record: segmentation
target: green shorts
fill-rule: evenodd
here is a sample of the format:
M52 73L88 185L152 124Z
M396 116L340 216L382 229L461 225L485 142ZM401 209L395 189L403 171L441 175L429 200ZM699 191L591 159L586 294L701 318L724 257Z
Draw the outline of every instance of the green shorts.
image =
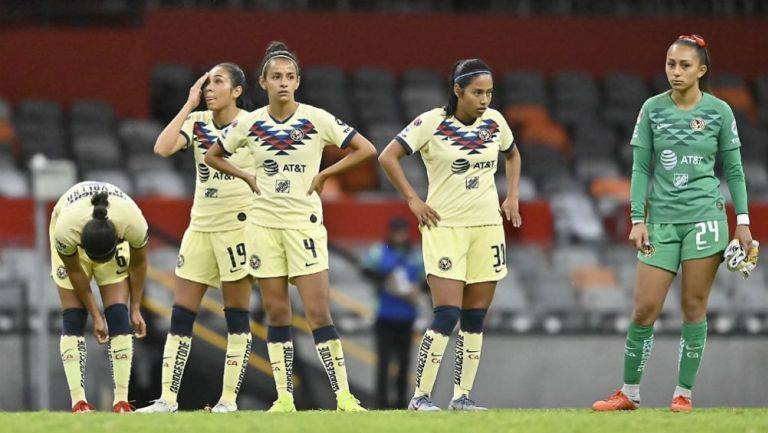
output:
M729 242L728 235L728 224L726 220L683 224L648 224L649 240L655 251L650 257L638 252L638 259L646 264L677 273L681 262L688 260L708 257L722 253L726 248Z

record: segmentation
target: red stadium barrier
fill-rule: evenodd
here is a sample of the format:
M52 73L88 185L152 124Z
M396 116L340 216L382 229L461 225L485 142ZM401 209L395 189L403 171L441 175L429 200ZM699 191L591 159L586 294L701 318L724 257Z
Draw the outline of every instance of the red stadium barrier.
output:
M649 75L663 73L663 56L667 45L682 33L696 32L706 36L719 72L733 72L753 76L768 70L768 56L759 55L768 44L768 19L761 18L706 19L702 18L534 17L523 18L502 14L472 14L317 13L269 12L209 9L163 10L148 12L140 27L9 27L0 31L0 77L0 96L16 102L24 98L54 99L66 104L77 98L101 99L114 105L119 116L146 117L149 112L149 77L151 69L157 62L174 62L201 67L220 61L234 61L251 70L259 61L266 44L272 39L284 39L299 55L305 66L331 64L350 70L362 66L377 66L397 71L421 67L446 71L456 59L477 56L483 57L498 71L528 69L551 73L567 70L580 70L600 75L611 71L629 71ZM464 29L473 29L468 38Z
M351 200L324 203L324 221L332 241L374 242L385 238L388 220L395 216L404 216L413 222L413 235L418 236L415 221L406 204L399 200L363 201ZM0 216L0 246L22 246L29 247L34 245L34 205L32 199L12 199L0 197L0 209L4 209ZM136 200L152 228L167 234L180 240L188 224L191 200L171 199L156 197ZM548 204L542 201L521 203L521 213L524 223L520 230L507 225L506 232L515 242L538 243L546 246L552 243L553 235L552 217Z

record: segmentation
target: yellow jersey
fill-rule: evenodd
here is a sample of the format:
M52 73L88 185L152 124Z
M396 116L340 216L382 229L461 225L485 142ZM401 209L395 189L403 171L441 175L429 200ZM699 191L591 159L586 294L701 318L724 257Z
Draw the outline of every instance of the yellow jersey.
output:
M428 181L428 195L426 203L441 216L440 226L454 227L502 224L499 201L494 179L498 163L498 153L512 150L514 137L504 117L496 110L489 108L470 125L465 125L453 116L446 117L443 108L436 108L418 116L395 137L409 155L415 152L420 152L427 171Z
M186 140L185 149L192 148L196 166L196 178L194 198L191 212L190 229L196 231L213 232L234 230L243 227L253 205L254 195L247 184L233 176L219 172L205 164L204 159L208 150L218 139L222 130L230 125L215 126L212 112L208 110L191 113L182 125L181 134ZM249 148L242 148L227 157L231 163L248 172L254 172L254 161ZM248 112L241 109L233 123L245 116Z
M114 224L119 241L128 241L131 248L143 248L148 242L148 225L140 209L130 197L117 187L108 183L87 181L79 183L67 190L57 202L53 210L50 227L55 248L61 255L70 256L76 253L81 241L82 229L92 218L94 206L90 203L92 198L97 193L104 192L108 194L107 218Z
M255 174L261 194L254 201L253 223L265 227L289 229L298 229L316 227L322 224L322 206L318 193L307 194L313 178L319 171L324 147L330 145L345 148L356 133L354 129L324 110L305 104L300 104L293 115L282 121L272 118L266 106L256 110L239 119L226 129L220 138L221 145L227 153L234 154L244 148L250 149L255 161Z

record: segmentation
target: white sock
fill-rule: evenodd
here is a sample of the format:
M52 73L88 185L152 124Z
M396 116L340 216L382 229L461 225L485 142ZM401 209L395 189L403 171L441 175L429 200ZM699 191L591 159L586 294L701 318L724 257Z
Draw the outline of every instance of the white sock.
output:
M621 392L624 394L634 402L640 402L640 384L624 384L621 389Z
M689 399L691 399L692 394L692 390L686 389L679 386L676 386L673 396L673 398L677 397L678 396L683 396Z

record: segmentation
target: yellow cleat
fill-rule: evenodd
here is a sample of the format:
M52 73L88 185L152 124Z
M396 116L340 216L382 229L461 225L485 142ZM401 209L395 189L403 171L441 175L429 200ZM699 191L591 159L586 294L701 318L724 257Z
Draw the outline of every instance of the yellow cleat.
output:
M337 411L344 412L366 412L367 410L360 405L360 403L351 392L347 391L342 391L337 394Z
M293 396L290 394L283 394L278 397L267 412L270 413L287 413L296 412L296 408L294 402Z

